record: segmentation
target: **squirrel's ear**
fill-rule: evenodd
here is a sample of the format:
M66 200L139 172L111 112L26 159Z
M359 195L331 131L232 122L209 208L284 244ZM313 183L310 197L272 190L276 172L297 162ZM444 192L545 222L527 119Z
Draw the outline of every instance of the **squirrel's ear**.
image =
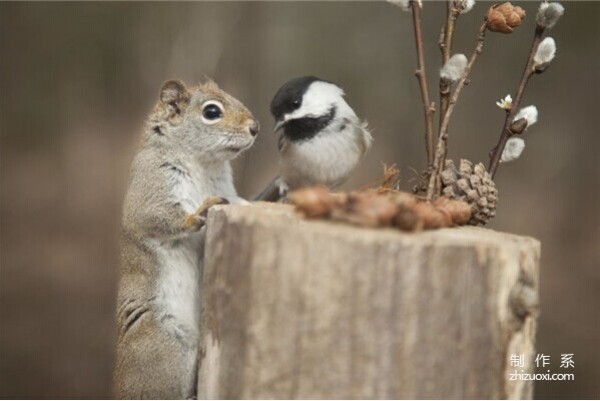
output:
M160 100L168 112L168 117L170 120L178 118L185 111L190 99L190 95L183 82L178 80L169 80L163 84L160 94Z

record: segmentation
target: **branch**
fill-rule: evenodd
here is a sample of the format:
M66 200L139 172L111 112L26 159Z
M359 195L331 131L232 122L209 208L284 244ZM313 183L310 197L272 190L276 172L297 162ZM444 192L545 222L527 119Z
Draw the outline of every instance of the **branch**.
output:
M430 100L425 68L425 64L421 26L420 7L417 0L410 0L412 11L414 33L417 55L418 69L414 72L419 82L423 106L426 130L425 135L427 158L428 166L431 166L433 159L433 118L435 111L435 105Z
M506 117L502 131L498 143L491 153L491 159L488 170L493 179L496 172L507 141L513 134L509 129L513 119L518 110L524 93L529 80L534 73L533 62L534 64L534 57L544 32L545 28L537 25L528 58L524 69L523 74L510 110L506 113Z
M487 28L484 22L479 29L477 43L475 49L466 67L462 77L457 84L453 94L450 98L447 110L442 121L438 138L432 170L429 180L427 192L427 200L432 200L438 189L439 171L443 166L443 159L445 156L445 151L447 139L447 133L450 118L454 110L455 105L466 83L476 59L483 49L484 41Z
M447 0L447 10L446 23L440 36L439 45L442 56L442 66L447 62L451 55L453 36L456 21L461 12L454 6L454 0ZM451 84L445 80L440 78L439 86L440 92L440 103L439 126L441 127L448 105L449 99L451 94L450 89Z

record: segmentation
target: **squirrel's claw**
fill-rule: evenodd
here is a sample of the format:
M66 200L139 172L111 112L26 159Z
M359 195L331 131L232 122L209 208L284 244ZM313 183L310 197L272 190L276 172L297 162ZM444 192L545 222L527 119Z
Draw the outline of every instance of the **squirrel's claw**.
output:
M204 226L206 222L208 211L212 206L223 204L229 204L230 202L226 199L221 197L215 196L211 196L206 198L203 202L198 208L195 213L186 216L182 225L183 230L191 230L193 231L198 230Z
M212 206L219 205L229 204L230 202L226 199L222 197L216 196L209 196L211 197L207 197L199 207L195 213L203 217L207 217L208 211Z
M199 215L195 213L196 214L191 214L186 216L182 224L182 229L185 231L196 231L203 227L204 226L206 221L206 217L202 216Z

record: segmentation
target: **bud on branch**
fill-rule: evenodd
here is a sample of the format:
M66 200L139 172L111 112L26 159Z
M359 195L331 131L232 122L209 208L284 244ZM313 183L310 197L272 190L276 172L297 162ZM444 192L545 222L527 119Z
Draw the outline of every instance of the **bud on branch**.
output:
M512 33L514 29L520 25L526 14L524 10L521 7L512 5L510 2L505 2L499 4L493 5L488 11L485 16L487 29L493 32L498 32L506 34Z

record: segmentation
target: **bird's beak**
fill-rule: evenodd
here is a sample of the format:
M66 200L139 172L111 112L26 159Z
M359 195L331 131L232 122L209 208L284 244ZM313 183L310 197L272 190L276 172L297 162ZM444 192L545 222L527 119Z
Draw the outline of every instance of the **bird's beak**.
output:
M283 120L284 119L276 121L275 125L273 129L273 131L274 133L278 131L283 127L286 122L287 121Z

